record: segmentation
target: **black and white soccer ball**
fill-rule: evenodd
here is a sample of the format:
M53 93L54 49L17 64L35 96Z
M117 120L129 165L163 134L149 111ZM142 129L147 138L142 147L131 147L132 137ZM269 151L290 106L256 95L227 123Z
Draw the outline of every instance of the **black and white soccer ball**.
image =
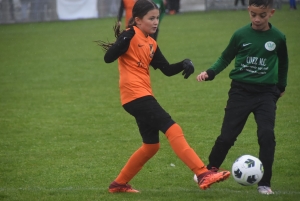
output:
M240 157L233 163L232 168L232 175L236 182L242 185L247 186L253 185L258 183L262 178L264 173L263 165L261 161L257 158L251 155L244 155Z

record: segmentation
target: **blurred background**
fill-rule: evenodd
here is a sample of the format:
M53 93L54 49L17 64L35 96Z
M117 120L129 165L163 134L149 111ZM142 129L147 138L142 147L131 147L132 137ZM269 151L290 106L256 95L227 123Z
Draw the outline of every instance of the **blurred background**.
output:
M66 20L71 20L93 18L113 17L117 16L121 0L0 0L0 24L18 23L35 22L47 21ZM183 12L197 11L216 10L237 10L246 9L247 5L247 0L164 0L166 7L166 14L169 14L169 6L175 2L180 5L176 14ZM283 3L288 3L290 0L275 0L275 8L280 9Z

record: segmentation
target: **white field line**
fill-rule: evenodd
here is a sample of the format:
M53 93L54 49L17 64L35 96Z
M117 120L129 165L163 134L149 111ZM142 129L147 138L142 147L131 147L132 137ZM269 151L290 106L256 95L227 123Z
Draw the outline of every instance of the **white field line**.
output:
M0 192L5 192L26 191L32 192L45 191L58 191L56 192L63 191L107 191L107 188L86 187L86 188L75 187L55 188L44 188L40 187L24 188L10 188L0 187ZM201 191L200 189L194 188L196 189L178 188L169 188L171 189L166 189L162 190L158 189L148 189L142 190L144 189L139 189L142 193L143 191L147 192L170 192L174 191L178 192L181 191L188 192L192 192ZM241 193L245 194L246 192L247 194L251 191L244 192L246 191L231 190L233 189L225 188L220 189L214 188L216 189L209 189L202 192L217 191L221 192L220 191L228 193L234 193L238 194ZM300 191L278 191L274 190L275 195L300 195ZM256 190L255 189L252 191L256 193Z

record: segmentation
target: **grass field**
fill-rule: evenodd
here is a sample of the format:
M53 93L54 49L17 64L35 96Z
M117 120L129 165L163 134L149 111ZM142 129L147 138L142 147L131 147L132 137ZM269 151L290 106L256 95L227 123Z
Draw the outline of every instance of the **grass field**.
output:
M161 149L145 166L142 170L130 183L142 192L138 194L108 194L107 189L108 185L117 175L131 154L142 144L134 119L121 108L119 97L117 63L105 64L103 60L104 52L92 41L100 39L114 41L112 28L115 18L64 22L0 25L0 196L0 200L8 201L87 201L96 200L107 201L111 200L134 201L169 201L220 200L224 201L245 200L299 200L300 192L299 154L300 114L299 55L300 11L289 11L286 6L271 18L271 23L286 34L290 61L288 84L285 95L278 102L276 129L277 144L272 187L276 194L271 196L258 195L255 186L245 187L238 185L231 177L228 181L212 186L208 191L201 191L193 181L193 174L173 153L165 137L161 133ZM187 13L174 16L166 16L162 22L158 42L163 53L170 63L177 62L185 58L192 59L197 71L186 81L182 76L166 77L159 71L151 70L152 83L155 96L161 104L182 127L188 141L205 163L215 139L219 134L230 81L228 77L232 64L212 82L198 83L195 78L197 74L206 69L218 58L236 29L250 22L246 11L205 12ZM230 169L234 159L243 154L258 155L256 132L256 125L251 115L246 126L235 145L230 151L221 168Z

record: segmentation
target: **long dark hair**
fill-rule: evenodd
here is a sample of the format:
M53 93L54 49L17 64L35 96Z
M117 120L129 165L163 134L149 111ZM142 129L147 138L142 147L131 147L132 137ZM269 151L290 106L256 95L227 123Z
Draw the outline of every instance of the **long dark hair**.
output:
M141 19L151 10L156 9L158 9L157 5L151 0L137 0L132 10L132 16L130 19L126 28L131 28L134 26L136 26L135 17L137 17ZM115 43L106 42L99 40L97 41L95 41L98 45L102 47L104 51L106 51ZM126 30L123 30L121 31L120 25L117 21L113 27L115 38L118 38L121 33L125 31Z

